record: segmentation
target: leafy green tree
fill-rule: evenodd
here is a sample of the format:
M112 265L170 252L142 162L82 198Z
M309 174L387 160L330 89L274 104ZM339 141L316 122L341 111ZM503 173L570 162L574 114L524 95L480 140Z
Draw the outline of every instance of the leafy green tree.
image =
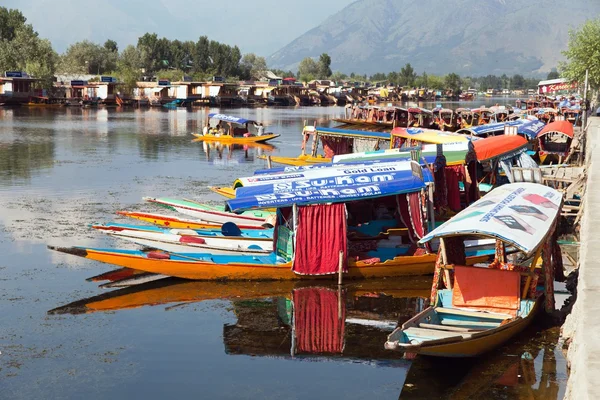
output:
M303 82L307 82L316 79L319 75L319 65L314 59L310 57L305 57L300 63L298 69L298 76L299 80Z
M102 74L111 71L115 71L119 53L111 51L104 47L90 41L84 40L84 41L75 43L69 46L66 51L61 57L60 64L60 71L68 73Z
M319 79L325 79L329 78L332 74L332 71L330 67L331 65L331 60L330 56L326 53L324 53L320 55L318 63L318 72L317 74Z
M28 72L31 75L41 80L41 86L47 89L51 89L57 61L57 56L48 40L39 38L38 33L34 31L32 26L26 23L26 18L17 10L10 10L0 6L0 71L15 70Z
M551 80L560 78L560 74L559 73L556 69L553 69L548 73L547 78L549 80Z
M4 7L0 7L0 40L5 40L10 41L14 40L17 33L17 30L21 28L26 25L26 19L21 12L15 9L8 9Z
M511 89L523 89L525 86L525 79L522 75L516 74L510 78L510 85Z
M561 75L569 80L574 81L584 82L586 70L589 70L589 83L592 87L596 88L600 87L600 17L586 22L577 30L570 31L569 36L569 41L567 50L563 51L563 55L567 58L567 61L559 64L559 68Z
M348 79L348 75L340 72L339 71L335 71L329 78L335 82L338 82L343 80L347 80Z
M398 85L399 79L399 75L397 72L393 71L389 73L388 72L387 80L391 83L395 85Z
M445 82L444 78L436 75L428 75L428 87L429 89L442 90L445 88Z
M370 77L370 81L373 82L387 81L387 77L386 74L382 73L375 73Z
M452 90L453 94L458 96L461 92L461 87L462 81L459 75L455 73L451 73L447 75L446 75L444 79L445 87L448 89Z
M416 77L414 84L416 87L423 88L429 88L428 74L425 72L421 75Z
M416 79L417 75L414 70L410 63L408 63L403 67L401 68L400 75L400 79L399 84L403 86L408 86L413 87Z
M108 51L114 53L118 53L118 46L116 41L109 39L104 43L103 47Z
M253 53L249 53L244 55L241 60L240 67L240 72L242 77L248 79L252 79L256 80L260 79L262 74L267 70L267 66L266 61L264 57L260 57Z

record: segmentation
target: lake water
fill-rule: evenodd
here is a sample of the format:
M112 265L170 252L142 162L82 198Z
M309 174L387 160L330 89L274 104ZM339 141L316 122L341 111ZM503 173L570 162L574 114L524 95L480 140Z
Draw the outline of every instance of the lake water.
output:
M344 114L342 107L313 108L223 110L247 118L260 120L281 136L272 142L274 148L221 148L192 141L191 132L198 131L209 112L218 110L21 109L0 109L0 376L0 399L62 398L231 398L314 399L340 397L345 399L446 398L563 398L566 370L555 329L529 331L517 341L481 359L467 362L429 359L404 360L382 348L390 330L422 308L430 283L430 277L391 281L355 283L343 287L310 287L289 283L208 283L171 280L125 289L103 289L86 279L111 270L109 265L49 251L45 245L112 247L129 246L89 230L88 223L118 220L116 210L157 210L140 202L142 196L173 196L218 203L222 198L208 190L207 185L229 185L236 178L266 166L259 154L294 156L299 154L303 123L332 126L331 118ZM299 307L318 298L319 309ZM316 315L330 323L314 325ZM489 105L499 101L486 99Z

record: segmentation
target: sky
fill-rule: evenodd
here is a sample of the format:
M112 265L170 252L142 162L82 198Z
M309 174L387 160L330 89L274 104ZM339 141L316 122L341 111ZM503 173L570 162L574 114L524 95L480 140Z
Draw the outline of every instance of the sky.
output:
M319 25L328 17L356 0L230 0L226 2L214 0L63 0L3 0L1 6L19 9L42 37L50 40L55 50L61 53L72 43L86 39L99 43L111 38L118 43L120 49L137 42L137 38L147 32L156 33L161 37L183 40L196 40L200 36L206 35L210 39L233 45L238 45L243 53L254 53L267 57L305 32Z

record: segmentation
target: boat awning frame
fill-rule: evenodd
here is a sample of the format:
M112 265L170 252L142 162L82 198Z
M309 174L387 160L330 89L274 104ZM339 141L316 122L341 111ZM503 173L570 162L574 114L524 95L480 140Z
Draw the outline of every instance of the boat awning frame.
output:
M563 201L562 193L544 185L533 183L514 183L504 185L494 189L485 196L422 238L419 243L423 244L437 238L457 236L473 236L494 238L517 248L529 257L544 243L560 213Z

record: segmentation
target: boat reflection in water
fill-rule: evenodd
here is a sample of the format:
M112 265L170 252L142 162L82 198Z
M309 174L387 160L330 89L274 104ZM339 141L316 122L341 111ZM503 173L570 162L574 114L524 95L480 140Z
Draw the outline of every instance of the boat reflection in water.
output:
M515 341L479 358L445 359L426 357L417 357L413 362L407 375L400 399L427 399L431 398L463 400L470 399L493 399L497 398L514 399L558 400L564 397L567 378L566 362L561 352L559 341L559 328L554 328L540 332L537 327L531 327Z
M206 156L206 160L214 164L234 164L249 163L262 156L266 156L275 150L275 146L269 144L261 143L235 144L230 144L218 142L207 142L194 139L192 141L194 145L201 145Z
M396 326L423 309L425 299L429 293L429 279L425 276L395 281L391 280L353 282L339 286L287 281L275 282L204 282L169 278L124 288L81 300L50 310L48 314L76 314L129 309L138 307L200 302L207 300L230 299L237 319L236 324L225 324L223 330L223 339L226 353L232 355L245 355L284 358L333 358L384 366L408 366L409 362L384 349L381 342ZM122 269L110 274L101 274L92 280L117 278L127 275L127 271ZM135 280L137 275L132 273L126 280Z

